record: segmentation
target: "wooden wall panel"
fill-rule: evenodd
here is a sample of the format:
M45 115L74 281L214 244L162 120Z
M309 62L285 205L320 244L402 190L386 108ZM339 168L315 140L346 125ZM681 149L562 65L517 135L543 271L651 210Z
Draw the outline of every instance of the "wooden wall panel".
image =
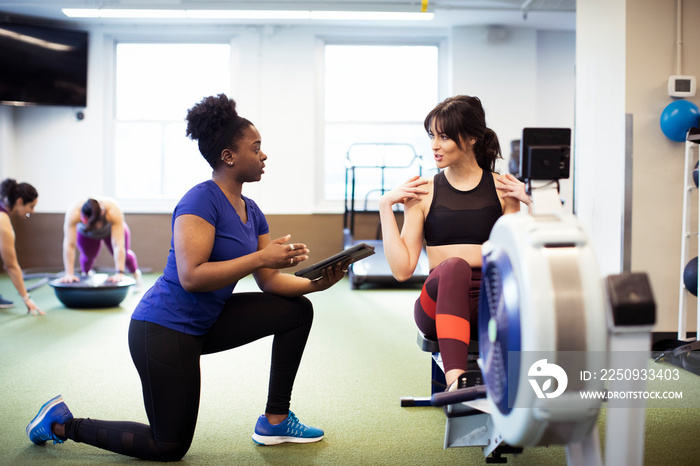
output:
M64 214L39 213L26 220L14 218L13 222L17 237L16 247L20 264L24 270L43 269L62 270L62 227ZM311 251L309 260L303 266L316 262L341 250L343 243L343 222L341 214L316 214L312 215L267 215L272 239L277 238L289 233L295 242L305 243ZM171 214L127 214L126 219L132 234L132 248L136 254L141 268L155 272L163 271L170 245L171 235ZM360 239L375 238L379 217L375 214L358 216L355 227ZM111 256L104 247L96 263L98 267L114 267Z

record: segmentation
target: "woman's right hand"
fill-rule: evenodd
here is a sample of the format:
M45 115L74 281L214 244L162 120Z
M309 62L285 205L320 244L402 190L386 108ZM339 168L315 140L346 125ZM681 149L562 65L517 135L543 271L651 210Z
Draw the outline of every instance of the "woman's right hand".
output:
M308 259L309 250L305 244L297 243L287 243L292 235L287 235L273 240L260 251L263 257L264 266L268 268L277 269L292 267Z
M420 200L421 196L428 194L428 190L422 187L428 183L428 180L420 177L421 176L415 176L386 193L381 197L381 202L387 203L391 206L398 203L405 204L412 200Z
M80 280L81 279L73 274L69 274L67 273L60 277L60 283L70 283L79 282Z
M38 316L46 315L45 314L45 312L38 308L38 307L29 296L25 301L25 303L27 307L27 313L31 315Z

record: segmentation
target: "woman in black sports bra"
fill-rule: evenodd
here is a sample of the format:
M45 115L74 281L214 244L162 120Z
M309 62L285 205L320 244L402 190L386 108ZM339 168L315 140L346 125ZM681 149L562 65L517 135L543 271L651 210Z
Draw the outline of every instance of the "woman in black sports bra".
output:
M441 171L432 179L414 177L382 196L379 206L385 255L395 278L403 282L413 274L425 241L431 271L415 304L414 317L420 330L439 342L448 388L467 386L467 358L469 341L476 338L479 288L481 281L481 245L486 241L495 222L502 215L520 211L520 202L531 204L522 183L510 175L500 176L494 172L496 159L501 157L497 135L486 126L484 111L479 98L461 95L445 99L426 116L424 126L429 135L436 165ZM404 223L400 232L391 207L398 203L404 204Z

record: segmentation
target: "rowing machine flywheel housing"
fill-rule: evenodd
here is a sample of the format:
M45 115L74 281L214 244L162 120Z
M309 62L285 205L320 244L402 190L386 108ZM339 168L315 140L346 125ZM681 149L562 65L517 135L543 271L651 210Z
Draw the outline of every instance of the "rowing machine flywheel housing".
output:
M582 371L600 369L607 348L606 293L593 248L575 216L565 213L535 216L525 213L501 216L494 227L489 239L483 246L482 280L479 310L479 339L480 359L494 424L506 443L515 446L527 446L565 444L582 440L595 425L601 405L600 400L582 398L580 391L602 391L603 383L599 377L582 380Z

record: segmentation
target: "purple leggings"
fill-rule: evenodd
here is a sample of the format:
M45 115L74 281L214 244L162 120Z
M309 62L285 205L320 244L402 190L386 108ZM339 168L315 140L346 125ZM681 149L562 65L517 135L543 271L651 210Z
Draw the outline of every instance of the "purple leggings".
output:
M78 232L76 241L78 249L80 253L80 264L82 273L86 273L92 270L94 263L100 251L103 241L110 252L113 256L114 253L111 242L111 234L103 238L99 239L87 237ZM125 222L124 224L125 240L124 244L126 251L125 267L130 273L135 273L138 268L137 258L135 254L130 248L130 231Z

